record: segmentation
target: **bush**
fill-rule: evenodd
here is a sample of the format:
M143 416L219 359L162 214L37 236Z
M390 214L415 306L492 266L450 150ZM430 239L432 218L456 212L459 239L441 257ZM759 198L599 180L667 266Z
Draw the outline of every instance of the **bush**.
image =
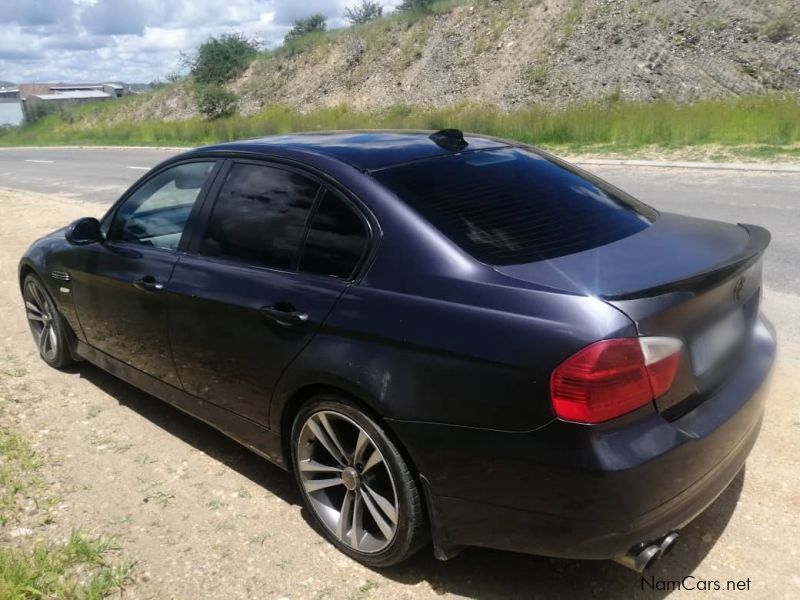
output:
M24 121L26 123L34 123L51 114L58 114L63 118L66 112L65 106L58 102L23 102L22 106Z
M796 31L800 31L800 25L797 24L800 20L800 11L794 15L790 15L783 18L775 20L764 29L764 33L768 40L774 43L784 41L792 37Z
M433 4L435 0L402 0L400 4L396 7L396 11L402 12L425 11Z
M352 7L346 8L344 16L352 25L358 25L367 23L383 15L383 7L379 2L368 0L361 0L360 4L356 5Z
M202 85L221 85L242 74L257 53L259 44L241 34L235 33L233 34L224 34L218 37L211 37L199 47L196 57L189 61L191 73L197 82Z
M220 86L214 85L197 86L194 92L194 99L200 113L209 119L216 119L229 116L235 113L238 99L237 95Z
M292 29L285 35L284 42L286 44L312 33L325 31L327 28L326 18L323 14L317 13L305 18L296 19L293 23Z

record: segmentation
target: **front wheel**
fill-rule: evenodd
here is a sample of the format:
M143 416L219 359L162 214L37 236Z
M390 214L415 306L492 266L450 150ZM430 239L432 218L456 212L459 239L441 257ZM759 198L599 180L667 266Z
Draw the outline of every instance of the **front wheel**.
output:
M368 566L384 567L399 563L414 554L427 540L427 532L419 489L405 460L379 424L348 400L337 396L321 396L311 400L298 412L292 431L292 460L295 474L305 505L327 538L343 552Z
M66 333L66 326L54 302L39 279L34 274L30 274L25 277L23 285L23 297L25 304L26 314L30 329L42 359L51 366L55 368L61 368L74 363L69 351Z

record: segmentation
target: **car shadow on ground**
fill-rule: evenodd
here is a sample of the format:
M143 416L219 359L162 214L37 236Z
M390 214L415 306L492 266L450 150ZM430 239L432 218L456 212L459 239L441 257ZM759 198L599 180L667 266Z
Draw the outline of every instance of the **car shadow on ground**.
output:
M478 548L469 548L447 562L434 560L431 549L425 549L402 565L377 571L380 575L401 583L415 584L426 580L437 594L449 593L475 598L503 598L636 597L659 598L667 596L674 587L667 583L682 579L693 572L718 540L735 510L744 482L746 469L742 469L728 488L704 513L683 529L670 554L642 576L610 561L581 561L546 558ZM124 405L171 434L242 475L291 504L300 504L300 498L291 475L253 453L210 426L157 399L88 363L84 363L71 370ZM306 522L314 527L304 508L302 514Z
M181 411L89 363L81 363L68 370L88 381L107 394L159 427L212 458L241 474L289 504L299 504L301 500L292 478L288 473L252 452L206 423Z
M609 598L665 598L674 588L668 582L681 580L695 570L718 540L735 510L743 485L745 472L743 468L728 488L704 513L683 529L671 552L642 575L634 572L611 561L586 561L554 559L476 548L465 549L461 554L447 562L436 561L429 552L423 552L406 563L380 572L385 576L401 582L416 583L425 579L438 593L452 593L475 598L584 598L588 597Z

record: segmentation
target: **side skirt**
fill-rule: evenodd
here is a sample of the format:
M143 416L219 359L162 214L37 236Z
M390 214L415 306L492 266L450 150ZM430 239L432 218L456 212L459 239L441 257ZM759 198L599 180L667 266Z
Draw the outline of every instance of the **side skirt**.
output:
M75 353L105 371L119 378L149 394L206 423L261 456L287 471L288 469L283 453L280 435L252 421L214 404L186 393L120 361L76 339Z

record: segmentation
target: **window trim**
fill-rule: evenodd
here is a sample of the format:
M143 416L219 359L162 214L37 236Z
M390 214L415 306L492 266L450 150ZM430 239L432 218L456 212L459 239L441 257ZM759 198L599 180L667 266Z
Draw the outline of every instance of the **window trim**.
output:
M155 170L150 171L138 180L114 203L101 220L101 229L105 229L106 234L110 232L120 209L136 192L153 179L168 170L182 165L201 162L214 164L206 180L200 190L188 217L178 245L175 250L154 246L148 246L128 241L116 239L104 239L102 244L114 247L126 247L139 248L146 247L153 250L173 254L179 254L185 252L185 248L192 236L194 225L201 206L205 203L207 195L218 177L220 169L225 161L219 157L213 156L193 157L160 165Z
M362 279L373 259L382 233L378 221L362 201L327 174L292 160L274 156L227 156L215 176L214 184L209 188L198 211L189 218L194 220L191 237L182 252L195 258L220 262L263 271L331 280L332 276L303 272L298 269L312 220L327 190L334 193L349 206L362 221L365 227L367 237L364 252L349 278L332 277L343 282L358 283ZM294 173L312 180L320 186L306 220L299 244L294 253L291 270L277 268L222 256L208 256L199 251L203 239L210 226L210 218L219 199L219 194L229 172L237 164L249 164L269 167Z

